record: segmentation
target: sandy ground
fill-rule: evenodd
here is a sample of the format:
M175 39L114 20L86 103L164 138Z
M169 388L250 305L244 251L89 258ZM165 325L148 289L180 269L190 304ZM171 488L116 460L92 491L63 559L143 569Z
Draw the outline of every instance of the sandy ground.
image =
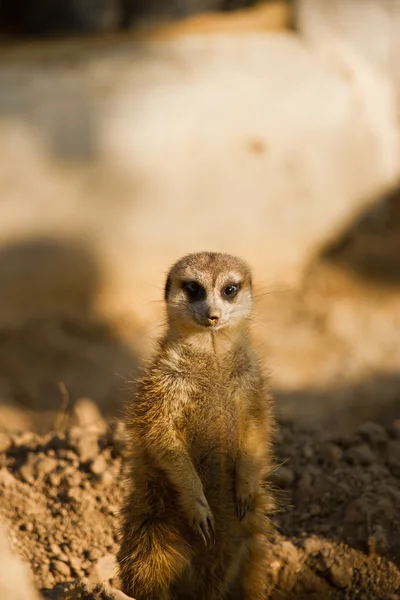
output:
M271 484L277 496L279 509L272 517L276 525L276 534L271 543L266 571L266 586L271 598L395 599L400 592L399 545L400 521L400 422L396 421L387 429L370 422L363 423L353 435L330 435L302 430L292 423L282 423L277 433L276 448L276 467ZM54 600L63 598L112 599L112 592L97 584L102 580L111 585L118 585L114 570L114 559L118 546L118 507L121 497L124 442L121 428L114 423L107 428L102 420L88 425L42 435L25 432L19 435L1 435L0 474L0 517L11 525L11 537L15 547L31 566L36 584L45 598Z

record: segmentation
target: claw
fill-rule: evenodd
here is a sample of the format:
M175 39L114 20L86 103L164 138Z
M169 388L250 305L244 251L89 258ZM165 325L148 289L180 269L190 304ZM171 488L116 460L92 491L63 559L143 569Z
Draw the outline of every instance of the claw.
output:
M201 523L200 523L199 527L200 533L203 539L206 546L207 548L210 541L208 529Z
M211 530L211 535L209 532L210 538L210 542L211 544L215 543L215 531L214 524L213 520L209 517L208 516L207 520L209 531L210 532Z

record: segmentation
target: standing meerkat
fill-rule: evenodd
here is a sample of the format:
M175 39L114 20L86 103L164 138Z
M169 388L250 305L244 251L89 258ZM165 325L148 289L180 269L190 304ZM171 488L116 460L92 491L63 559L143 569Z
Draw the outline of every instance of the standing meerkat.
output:
M128 448L128 474L126 495L122 509L122 540L118 555L119 573L122 590L138 600L217 600L222 599L261 600L265 597L266 567L265 553L270 525L267 515L274 505L265 479L270 468L272 422L272 405L264 375L249 335L249 324L252 312L252 286L250 268L240 259L226 254L202 252L186 256L171 267L165 287L168 326L155 354L139 382L134 402L128 407L127 424Z

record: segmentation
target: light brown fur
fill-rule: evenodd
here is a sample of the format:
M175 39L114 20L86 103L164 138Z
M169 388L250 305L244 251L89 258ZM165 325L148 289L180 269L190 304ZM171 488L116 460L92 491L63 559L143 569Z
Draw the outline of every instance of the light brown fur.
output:
M265 551L270 525L267 515L273 505L265 479L269 472L272 418L271 402L263 374L249 335L252 302L250 270L242 260L228 255L213 253L198 253L186 257L174 265L169 274L166 289L168 328L139 383L135 399L128 409L129 472L122 514L122 539L118 559L122 590L138 600L219 599L263 600L265 592ZM198 298L190 299L182 284L193 280L202 286ZM221 296L231 283L241 283L234 299Z

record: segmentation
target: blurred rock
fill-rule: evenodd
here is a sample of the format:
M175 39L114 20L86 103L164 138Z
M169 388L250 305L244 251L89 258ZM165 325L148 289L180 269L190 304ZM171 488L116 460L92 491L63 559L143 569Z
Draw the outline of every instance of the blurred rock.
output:
M334 560L332 564L328 568L327 572L327 576L333 585L341 589L351 586L353 575L353 568L345 562L341 560Z
M71 447L77 454L82 464L89 461L93 461L97 456L99 452L99 448L97 435L89 432L84 428L79 426L75 426L69 430L69 443Z
M398 29L400 25L400 4L395 0L326 0L322 3L318 0L296 0L296 24L299 32L317 47L326 50L330 47L331 55L339 51L358 58L393 81L396 85L400 85L400 40L398 34Z
M102 286L96 309L121 311L151 319L157 307L150 303L168 265L181 255L203 247L243 255L264 285L297 285L309 261L374 199L394 185L400 170L397 119L392 96L371 81L371 88L360 87L355 72L345 73L337 66L323 62L295 35L284 33L232 36L201 35L157 42L105 41L100 49L82 42L29 49L29 60L23 49L7 51L13 67L0 70L0 111L13 117L1 120L0 137L3 156L0 166L3 238L10 240L51 230L53 237L84 239L101 264ZM15 304L0 298L1 321L13 320ZM240 235L232 235L240 222ZM51 65L44 59L51 54Z
M376 423L370 422L366 422L357 428L357 432L367 441L373 446L385 446L388 441L388 435L385 429L380 425Z
M34 590L31 581L31 577L28 566L19 559L15 553L13 553L9 544L6 531L2 524L0 527L0 598L3 600L40 600L37 594Z
M347 452L347 456L350 461L354 464L365 465L369 465L373 463L374 459L374 455L370 448L367 444L361 444L351 448Z
M105 434L107 430L107 424L93 400L86 398L79 398L74 407L74 412L80 426L98 435Z
M12 443L10 436L6 433L0 432L0 452L7 452L7 451L10 447Z

